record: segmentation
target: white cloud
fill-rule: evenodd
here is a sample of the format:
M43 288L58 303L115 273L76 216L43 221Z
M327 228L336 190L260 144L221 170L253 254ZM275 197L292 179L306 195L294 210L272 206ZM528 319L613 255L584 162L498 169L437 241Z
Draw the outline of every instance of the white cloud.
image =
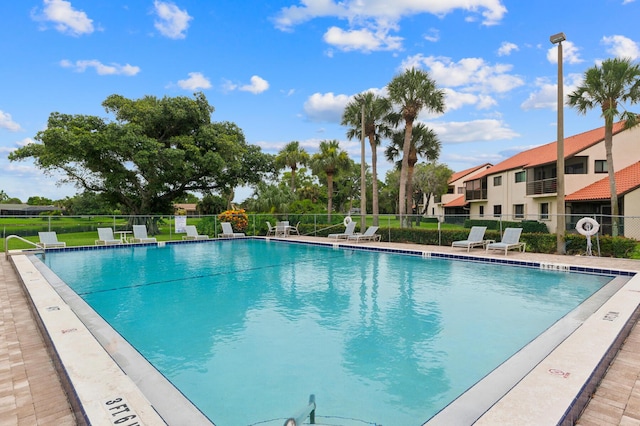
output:
M639 44L628 38L620 35L615 35L611 36L604 36L602 39L603 44L611 46L606 51L618 58L629 58L634 61L640 57L640 49Z
M186 10L181 10L173 3L154 0L155 13L157 14L158 18L155 22L154 26L161 34L169 38L176 39L182 39L186 37L185 33L189 26L189 21L193 18L188 14Z
M266 91L269 87L269 83L261 77L255 75L250 78L250 84L244 85L238 88L240 89L238 90L250 92L254 94L258 94Z
M445 102L446 110L449 111L456 110L468 105L475 105L477 109L487 109L497 105L497 101L493 97L486 95L479 95L471 93L460 92L449 88L444 89L445 95Z
M21 130L21 126L13 120L11 115L0 110L0 129L5 129L14 132L20 131Z
M481 142L503 140L510 140L518 137L521 135L508 127L505 123L500 120L492 119L482 119L463 122L441 122L429 123L428 126L436 132L443 143L448 144L452 144L470 142Z
M401 65L401 69L416 68L427 68L430 75L441 87L455 87L464 92L476 92L484 94L505 93L524 84L523 78L509 73L513 67L508 64L499 64L491 65L481 58L464 58L454 63L450 58L430 56L426 57L419 54L406 58Z
M187 90L191 90L208 89L212 86L210 82L202 73L196 72L188 73L189 79L179 80L178 82L178 86L183 89Z
M366 52L384 50L397 50L401 48L402 37L390 36L386 30L373 31L369 29L351 30L345 31L335 26L330 28L324 35L324 41L329 44L343 51L347 51L358 50Z
M527 99L521 105L522 110L540 109L550 109L556 111L557 107L558 92L557 91L557 82L544 78L537 78L535 84L537 90L531 93ZM563 81L563 92L566 98L567 94L574 91L582 81L582 75L578 74L569 74Z
M134 66L128 64L122 65L114 63L106 65L97 60L79 60L74 63L68 60L63 60L59 62L61 66L67 68L72 68L77 72L84 72L88 68L94 68L98 75L119 75L134 76L140 72L140 67Z
M509 42L503 42L497 52L498 56L506 56L510 55L513 51L515 51L519 50L519 48L516 44Z
M583 62L583 58L580 58L579 49L573 42L569 41L565 41L561 43L563 48L562 54L564 63L577 64ZM557 44L554 44L547 52L547 59L550 63L557 64L558 58Z
M507 12L506 8L500 0L432 0L428 1L414 0L398 0L390 3L386 0L356 0L335 2L331 0L301 0L300 5L282 8L274 20L277 28L286 31L299 24L321 17L334 17L347 20L351 23L356 23L369 20L375 21L379 26L384 27L398 22L401 18L426 13L441 17L456 10L462 10L475 16L479 14L482 18L484 25L493 25L499 23Z
M49 21L53 23L56 30L62 33L66 33L75 36L92 33L94 31L93 20L89 19L85 12L74 10L69 1L61 0L43 0L44 7L41 15L33 15L32 18L39 21Z
M309 120L317 122L325 121L328 122L340 122L344 110L351 97L343 94L335 95L331 92L330 92L324 94L316 93L309 97L304 104L304 110Z
M431 28L425 36L424 35L425 40L432 42L436 42L440 40L440 35L439 30L432 28Z

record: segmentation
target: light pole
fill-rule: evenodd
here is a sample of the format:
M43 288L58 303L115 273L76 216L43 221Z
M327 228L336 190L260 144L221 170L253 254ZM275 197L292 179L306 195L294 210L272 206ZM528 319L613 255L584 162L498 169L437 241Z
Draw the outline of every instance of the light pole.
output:
M566 40L565 34L561 32L550 37L551 43L558 45L558 52L557 111L557 213L557 223L556 227L557 239L557 254L566 254L565 245L565 230L566 226L565 211L565 198L564 177L565 173L564 148L564 125L563 112L564 108L563 89L563 63L562 42Z
M364 96L362 102L361 121L361 178L360 191L361 203L360 207L361 221L360 232L363 233L366 228L366 206L367 208L366 199L366 175L365 152L365 107L366 99Z

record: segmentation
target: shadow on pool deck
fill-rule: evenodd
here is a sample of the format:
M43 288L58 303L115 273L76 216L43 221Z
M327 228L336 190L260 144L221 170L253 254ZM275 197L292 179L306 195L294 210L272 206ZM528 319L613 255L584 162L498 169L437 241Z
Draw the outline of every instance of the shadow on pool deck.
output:
M4 256L0 261L0 305L2 309L2 321L0 325L0 425L75 425L76 421L68 400L53 365L18 278L9 261ZM636 322L592 399L576 424L584 426L599 425L640 425L640 328ZM576 257L510 252L507 257L513 259L549 262L626 270L640 271L640 262L633 260L590 257ZM467 254L465 250L448 247L393 243L380 243L381 246L414 250ZM504 255L488 254L481 250L472 250L471 255L504 258ZM300 237L300 239L326 242L326 238Z

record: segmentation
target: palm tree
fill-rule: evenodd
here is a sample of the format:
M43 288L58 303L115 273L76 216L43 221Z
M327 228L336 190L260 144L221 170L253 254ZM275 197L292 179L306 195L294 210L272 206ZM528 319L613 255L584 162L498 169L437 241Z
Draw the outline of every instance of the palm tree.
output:
M347 136L350 140L355 137L359 138L362 137L362 106L364 103L364 132L369 141L371 148L372 176L372 203L373 225L377 226L379 219L379 206L378 189L377 166L377 147L380 143L381 137L389 136L390 130L388 123L387 118L392 111L392 106L390 101L386 98L376 95L372 92L367 92L356 95L352 101L348 103L342 117L342 125L350 126L347 132ZM361 191L366 191L366 187L361 184Z
M619 211L612 153L613 125L614 121L619 118L625 121L625 127L629 128L634 126L638 123L636 114L618 109L625 103L634 104L640 101L640 67L636 64L632 64L630 59L615 58L603 61L601 65L590 68L584 73L584 80L578 88L568 96L568 105L573 107L582 115L599 105L605 122L605 134L604 139L611 197L612 231L613 236L618 236L618 219Z
M349 166L349 158L347 152L340 149L338 140L325 141L320 141L319 152L313 155L310 162L311 167L315 175L326 175L327 181L327 200L328 220L331 221L331 214L333 207L332 203L333 195L333 176L342 169Z
M413 177L415 166L418 161L419 157L425 157L430 161L436 160L440 155L441 144L435 132L422 123L417 123L413 128L407 163L407 182L406 186L408 195L413 201ZM398 131L393 133L391 143L386 151L387 160L392 161L396 159L404 149L405 131Z
M295 177L298 165L304 165L308 164L310 157L308 153L301 147L298 141L292 141L285 145L285 147L276 155L276 163L277 167L282 168L289 167L291 170L291 189L294 194L296 190L295 185Z
M401 220L401 224L404 224L403 216L407 211L407 202L409 197L407 195L409 153L414 121L424 108L431 112L440 113L444 112L444 92L437 88L435 81L431 79L426 71L418 70L413 68L393 78L387 87L390 100L400 108L400 113L405 123L405 130L401 168L399 195L399 213Z

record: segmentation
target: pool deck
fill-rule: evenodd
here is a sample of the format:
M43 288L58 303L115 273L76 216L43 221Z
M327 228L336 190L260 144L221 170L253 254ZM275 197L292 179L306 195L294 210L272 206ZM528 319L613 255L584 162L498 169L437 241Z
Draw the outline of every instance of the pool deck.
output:
M0 264L0 304L2 308L2 320L0 324L0 425L74 425L83 421L77 422L70 404L32 312L19 279L10 262L3 255ZM640 425L640 328L636 322L589 404L576 423L583 426L600 425ZM577 265L633 271L640 271L640 261L608 258L561 256L511 251L506 255L509 259ZM463 249L453 249L449 247L391 243L375 243L383 247L400 249L462 254L468 253ZM503 258L504 254L496 252L487 253L478 249L472 249L470 255ZM295 237L303 240L327 242L327 238ZM370 245L374 243L360 243Z

